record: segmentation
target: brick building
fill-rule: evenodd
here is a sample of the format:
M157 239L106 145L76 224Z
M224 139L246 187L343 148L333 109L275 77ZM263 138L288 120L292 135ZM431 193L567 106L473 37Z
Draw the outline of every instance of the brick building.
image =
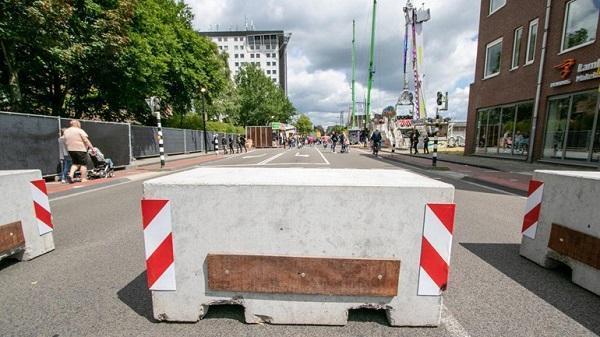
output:
M465 153L471 154L527 160L553 161L579 165L600 166L600 122L599 118L600 84L600 38L599 22L600 0L482 0L475 77L470 92Z

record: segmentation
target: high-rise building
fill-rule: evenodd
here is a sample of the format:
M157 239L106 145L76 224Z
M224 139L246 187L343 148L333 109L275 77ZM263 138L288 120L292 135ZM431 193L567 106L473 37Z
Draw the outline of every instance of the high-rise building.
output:
M465 153L516 159L524 159L592 166L600 166L600 2L596 0L481 0L481 6L475 79L470 91Z
M245 31L216 31L202 32L199 33L210 38L215 43L221 51L228 54L228 63L232 78L239 73L241 67L248 64L253 64L262 69L266 76L281 87L287 95L287 45L291 35L287 34L280 30L256 31L252 30Z

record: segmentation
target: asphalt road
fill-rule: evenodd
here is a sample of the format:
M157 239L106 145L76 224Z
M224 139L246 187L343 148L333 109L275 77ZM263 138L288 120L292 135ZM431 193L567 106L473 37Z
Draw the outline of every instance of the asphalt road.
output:
M55 226L54 236L57 250L28 262L0 261L0 336L426 336L598 336L600 332L600 297L570 283L568 270L546 270L519 256L520 228L525 198L465 181L450 172L423 171L394 162L374 158L369 154L354 149L348 154L331 153L321 147L289 150L261 150L205 164L212 166L264 166L269 167L360 168L408 169L455 185L457 210L449 287L444 296L443 324L437 328L388 328L384 312L365 310L350 311L348 324L344 327L252 325L243 323L243 308L234 306L212 306L204 320L193 324L155 323L152 318L150 294L146 287L145 267L140 213L141 181L124 182L99 190L60 196L51 201Z

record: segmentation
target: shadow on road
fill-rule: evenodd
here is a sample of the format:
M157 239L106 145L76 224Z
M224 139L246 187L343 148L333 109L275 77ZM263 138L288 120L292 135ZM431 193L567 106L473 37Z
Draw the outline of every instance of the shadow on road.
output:
M566 267L553 270L543 268L519 255L519 244L459 243L464 247L539 297L596 334L600 334L600 297L570 282L570 270Z
M151 293L148 289L147 284L146 272L145 271L139 275L132 281L123 288L117 292L118 298L135 312L146 319L151 322L157 322L153 316L152 308Z

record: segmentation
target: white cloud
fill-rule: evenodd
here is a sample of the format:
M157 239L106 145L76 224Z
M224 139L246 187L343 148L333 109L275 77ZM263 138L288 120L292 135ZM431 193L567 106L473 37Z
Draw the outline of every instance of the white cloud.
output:
M351 74L351 51L352 19L356 19L357 39L357 100L362 101L366 91L371 10L372 2L367 0L347 0L343 1L321 0L184 0L191 6L195 16L194 25L199 31L213 29L218 25L221 30L244 29L244 19L252 20L257 29L282 29L293 34L288 51L288 91L290 98L300 112L306 112L314 123L328 125L339 122L339 110L347 110L351 100L350 80ZM436 90L446 91L450 93L449 115L458 119L466 119L469 85L473 79L477 41L477 29L480 3L469 0L427 0L426 5L431 8L432 19L424 25L425 43L425 84L427 103L430 115L434 115ZM373 110L380 111L386 106L394 104L402 89L402 47L404 30L403 7L405 1L379 1L377 17L375 61L376 69L372 99Z

